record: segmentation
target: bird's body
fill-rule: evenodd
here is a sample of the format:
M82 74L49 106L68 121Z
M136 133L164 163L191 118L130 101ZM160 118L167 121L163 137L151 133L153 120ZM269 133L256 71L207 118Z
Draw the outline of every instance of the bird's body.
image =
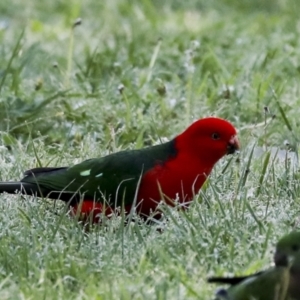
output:
M288 265L284 266L280 266L271 268L267 270L248 277L242 280L240 283L232 285L231 287L226 290L224 289L219 290L216 295L216 300L275 300L288 300L287 293L289 281L289 270Z
M171 205L176 198L182 203L188 203L199 190L217 161L226 154L235 152L239 147L235 128L227 121L214 117L197 120L181 134L170 141L162 144L142 149L117 152L101 158L90 159L70 167L48 168L38 168L25 171L25 176L20 182L0 182L0 192L15 193L16 191L26 194L62 200L69 203L74 210L80 209L81 213L88 214L92 212L97 213L101 212L110 213L117 208L124 206L126 212L129 212L133 204L138 213L147 216L154 211L161 199Z
M275 265L280 264L281 258L285 255L292 258L292 263L290 269L289 293L289 300L300 300L300 231L294 231L281 238L277 244L275 253L274 258Z
M267 270L246 276L236 277L213 277L208 279L208 282L213 283L218 283L229 284L230 286L227 290L223 289L219 290L216 295L216 300L245 300L249 299L266 300L270 299L287 300L300 300L300 232L294 231L280 239L277 244L274 259L275 267L270 268Z

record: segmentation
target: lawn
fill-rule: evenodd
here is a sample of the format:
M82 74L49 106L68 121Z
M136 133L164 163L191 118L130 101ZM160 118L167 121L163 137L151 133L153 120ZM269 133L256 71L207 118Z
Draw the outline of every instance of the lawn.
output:
M24 170L39 166L71 165L88 158L101 156L121 150L145 147L173 137L198 118L213 115L229 119L238 129L242 147L240 155L222 159L188 211L184 212L165 208L165 218L155 225L135 222L124 226L120 217L115 217L87 231L66 213L66 207L61 203L16 195L0 195L0 299L185 299L212 299L216 287L206 284L206 276L250 273L271 265L274 246L278 238L300 225L300 186L297 160L300 131L300 28L298 0L185 0L151 0L71 1L1 0L0 8L0 180L18 180Z

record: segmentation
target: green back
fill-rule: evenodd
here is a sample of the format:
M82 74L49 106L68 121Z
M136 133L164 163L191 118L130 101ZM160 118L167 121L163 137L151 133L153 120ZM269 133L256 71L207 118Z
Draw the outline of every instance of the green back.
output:
M122 151L100 158L90 159L68 168L39 168L26 171L25 176L21 181L24 182L38 184L44 196L51 192L55 191L61 193L60 199L67 200L74 196L73 194L84 195L84 198L104 202L112 206L120 206L124 200L125 205L132 204L138 185L139 180L142 175L157 164L164 164L164 162L172 157L176 156L175 140L172 141L159 145L138 150Z

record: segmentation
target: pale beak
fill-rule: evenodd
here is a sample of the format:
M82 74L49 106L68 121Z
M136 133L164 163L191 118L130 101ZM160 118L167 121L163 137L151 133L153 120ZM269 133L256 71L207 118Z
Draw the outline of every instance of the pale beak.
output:
M238 139L237 136L232 136L229 141L228 143L227 150L227 154L232 154L239 150L240 148L240 144Z

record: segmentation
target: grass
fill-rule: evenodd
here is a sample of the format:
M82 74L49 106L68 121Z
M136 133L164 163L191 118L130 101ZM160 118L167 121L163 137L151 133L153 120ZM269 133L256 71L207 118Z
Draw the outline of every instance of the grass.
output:
M212 299L215 287L206 285L207 275L218 275L251 273L271 264L274 245L280 236L299 226L299 198L300 190L298 166L295 159L285 159L287 147L298 153L300 101L299 92L300 60L298 8L298 0L208 1L125 1L119 0L107 1L85 0L39 2L35 1L5 0L0 3L0 173L2 181L18 179L24 170L36 166L73 164L90 157L96 157L123 149L140 148L176 135L195 119L211 114L230 119L238 129L243 148L239 158L224 158L216 167L212 175L187 212L165 209L168 219L155 226L133 223L125 227L115 218L92 228L89 233L66 215L63 204L28 197L0 195L0 299ZM279 150L277 157L270 153ZM160 234L156 227L164 229Z

